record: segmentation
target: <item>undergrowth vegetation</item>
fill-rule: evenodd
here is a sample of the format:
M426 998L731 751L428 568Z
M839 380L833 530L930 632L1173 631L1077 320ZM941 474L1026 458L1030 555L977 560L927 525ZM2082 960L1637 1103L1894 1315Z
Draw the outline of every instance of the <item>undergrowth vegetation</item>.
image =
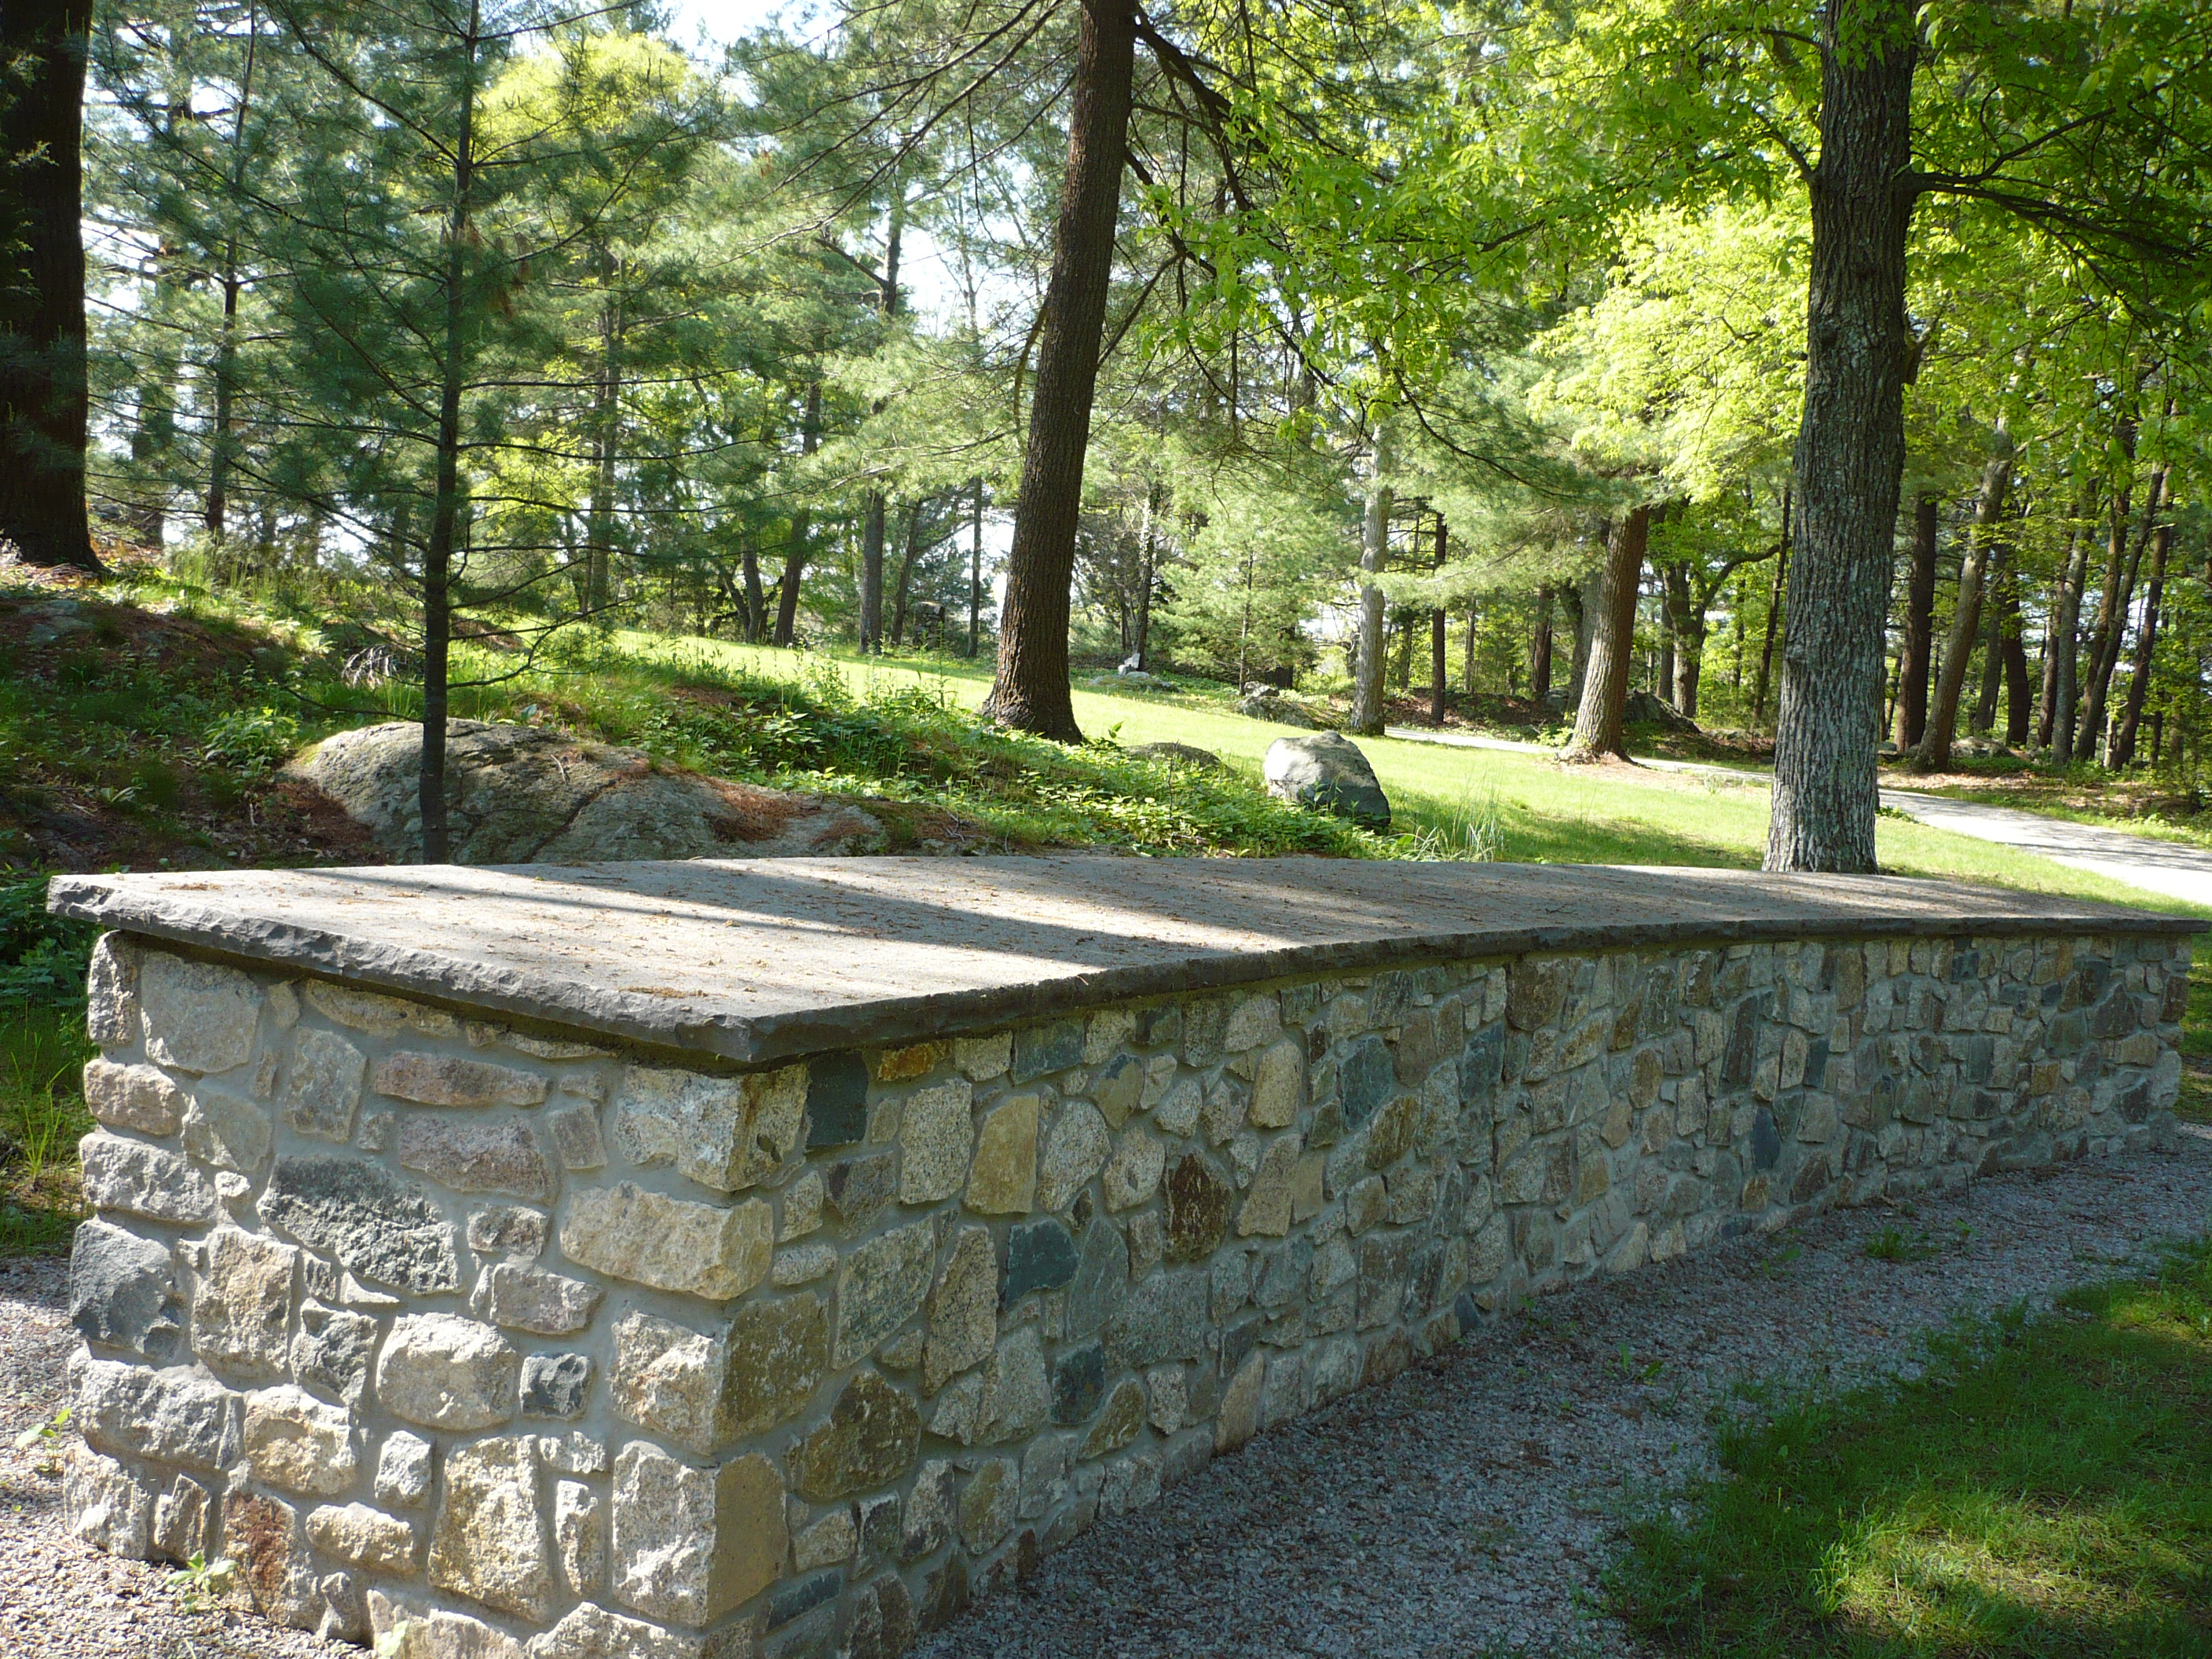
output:
M2148 1276L2072 1291L2043 1318L2013 1312L1939 1339L1918 1381L1835 1399L1803 1401L1747 1425L1719 1427L1719 1453L1729 1476L1687 1492L1677 1510L1634 1525L1628 1553L1607 1579L1614 1608L1676 1652L1738 1659L2013 1659L2125 1655L2136 1659L2198 1659L2212 1648L2212 1244L2198 1243Z

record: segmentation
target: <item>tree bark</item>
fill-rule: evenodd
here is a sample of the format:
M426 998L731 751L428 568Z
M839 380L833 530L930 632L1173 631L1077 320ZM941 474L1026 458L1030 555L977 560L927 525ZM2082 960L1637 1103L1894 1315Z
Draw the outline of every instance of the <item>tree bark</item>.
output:
M2122 649L2141 559L2162 504L2168 473L2162 466L2153 473L2138 532L2131 539L2129 533L2126 493L2117 494L2108 553L2107 585L2100 604L2090 674L2075 749L2083 755L2094 757L2104 729L2109 690Z
M2030 672L2025 648L2018 568L2008 563L2000 595L1999 650L2002 661L2006 711L2005 741L2008 747L2017 750L2027 744L2032 726L2033 708Z
M1939 523L1939 498L1925 492L1917 498L1901 631L1899 679L1892 738L1900 752L1916 748L1925 733L1928 710Z
M93 7L88 0L40 3L9 0L0 9L0 72L14 83L0 90L0 538L31 565L101 570L89 538L84 475L88 424L80 164L82 95Z
M785 564L779 586L777 616L772 641L776 647L791 648L795 643L795 621L802 580L810 551L811 508L802 505L792 513ZM801 425L802 455L811 455L818 448L821 407L821 387L818 382L808 386Z
M445 771L451 611L450 579L460 508L459 455L462 405L470 351L466 259L472 233L473 135L481 0L472 0L464 49L458 129L454 148L445 299L440 415L435 457L436 491L432 523L423 556L424 689L418 804L424 864L445 864L450 856Z
M971 501L971 550L968 635L966 656L972 660L977 654L979 648L984 482L979 476L974 483Z
M1156 518L1159 493L1158 485L1148 483L1143 512L1140 535L1139 567L1133 654L1139 672L1150 670L1149 641L1156 563Z
M1371 476L1363 517L1359 596L1360 609L1351 723L1354 732L1364 735L1379 735L1384 725L1385 625L1384 595L1370 578L1382 569L1387 560L1389 525L1392 505L1389 436L1386 422L1376 421Z
M2086 526L2077 524L2072 533L2069 554L2051 628L2049 692L2045 716L2043 739L2057 765L2069 765L2073 759L2078 690L2080 614L2091 539Z
M1576 628L1575 647L1565 702L1579 711L1587 681L1593 639L1601 610L1601 594L1605 579L1606 563L1602 557L1574 587L1564 591L1571 599ZM1601 546L1610 546L1616 527L1609 523L1601 526L1597 538Z
M1625 742L1625 713L1632 663L1636 611L1648 540L1651 508L1639 505L1616 526L1609 543L1596 605L1589 659L1572 737L1561 758L1578 762L1627 757Z
M757 548L749 538L742 546L741 564L745 611L744 637L749 644L760 644L766 629L766 599Z
M1916 344L1905 314L1906 240L1915 197L1910 179L1911 95L1917 54L1916 8L1911 0L1842 0L1824 10L1820 156L1810 178L1811 234L1806 390L1795 459L1795 485L1802 522L1790 583L1781 669L1772 807L1765 867L1771 871L1873 872L1875 860L1876 756L1893 546L1904 462L1903 392Z
M1448 647L1446 611L1439 607L1431 611L1431 685L1429 718L1431 726L1440 727L1444 724L1447 697L1447 669ZM1448 524L1441 512L1437 518L1434 560L1435 568L1440 573L1444 567L1449 546Z
M1985 737L1993 731L2002 697L2004 672L2003 608L2008 562L2006 545L2000 540L1992 544L1989 566L1984 574L1982 636L1982 678L1968 721L1969 731Z
M1790 560L1793 495L1786 489L1784 495L1782 535L1770 588L1759 665L1754 684L1753 714L1754 726L1764 721L1771 683L1772 663L1778 624L1784 611L1788 574Z
M1961 562L1952 629L1922 743L1914 755L1914 769L1923 772L1940 771L1950 765L1960 705L1980 623L1985 574L1996 551L1996 538L2012 475L2014 450L2008 433L2000 422L1993 453L1985 465L1977 501L1974 522Z
M913 568L917 556L924 503L918 501L910 507L906 538L896 591L893 623L890 636L890 644L896 646L904 642Z
M1538 597L1538 613L1530 652L1530 700L1540 707L1549 702L1553 664L1555 589L1548 585L1540 589Z
M1692 582L1686 565L1668 566L1661 572L1665 605L1674 646L1670 678L1672 703L1684 716L1694 720L1698 714L1702 677L1702 660L1707 636L1706 604Z
M1085 0L1082 7L1067 157L1038 355L1036 380L1009 562L996 678L983 712L999 724L1064 741L1080 741L1068 679L1068 629L1072 579L1085 457L1114 252L1132 89L1135 35L1134 0Z
M1462 686L1463 694L1468 703L1471 714L1476 690L1477 664L1477 641L1480 615L1477 606L1470 601L1466 619Z
M2171 525L2160 525L2154 533L2152 568L2145 593L2143 615L2136 639L2130 682L2121 720L2111 743L2107 763L2116 769L2129 765L2134 758L2139 727L2148 690L2154 661L2172 533Z
M602 355L594 391L593 425L594 466L588 507L586 611L596 619L603 619L611 602L613 544L614 495L619 445L620 354L623 333L619 300L612 287L617 268L611 254L601 259L611 285L602 308L600 328Z
M880 491L870 491L865 496L861 561L858 648L863 655L881 651L887 501Z

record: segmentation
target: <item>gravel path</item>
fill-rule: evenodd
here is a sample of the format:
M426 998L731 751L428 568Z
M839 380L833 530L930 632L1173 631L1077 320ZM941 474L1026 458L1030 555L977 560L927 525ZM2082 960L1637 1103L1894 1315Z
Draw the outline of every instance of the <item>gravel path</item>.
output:
M1557 1297L1398 1378L1257 1441L1138 1514L1101 1525L1047 1564L1018 1594L998 1598L921 1647L927 1659L1061 1659L1068 1654L1291 1656L1461 1659L1524 1650L1554 1659L1644 1655L1644 1646L1589 1607L1597 1573L1618 1539L1620 1517L1647 1495L1713 1467L1706 1420L1747 1382L1842 1387L1910 1367L1915 1338L1962 1315L2048 1297L2168 1237L2202 1235L2212 1223L2212 1130L2187 1127L2177 1154L2080 1164L2051 1176L1995 1179L1905 1213L1885 1208L1837 1212L1798 1231ZM15 1435L56 1409L73 1337L63 1316L64 1266L44 1261L0 1265L0 1651L8 1659L269 1659L359 1654L225 1608L185 1609L165 1569L99 1556L64 1536L52 1452L15 1449ZM1893 1225L1924 1232L1943 1248L1925 1262L1885 1263L1862 1253L1869 1235Z

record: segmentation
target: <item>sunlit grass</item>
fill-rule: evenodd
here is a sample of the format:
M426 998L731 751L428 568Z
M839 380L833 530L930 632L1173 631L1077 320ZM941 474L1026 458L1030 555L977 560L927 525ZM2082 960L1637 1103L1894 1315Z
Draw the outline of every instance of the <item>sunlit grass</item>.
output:
M1687 1519L1655 1519L1632 1528L1630 1552L1609 1581L1617 1609L1676 1652L1736 1659L1830 1655L1835 1659L2004 1659L2010 1656L2202 1656L2212 1650L2212 1247L2199 1243L2153 1278L2079 1291L2043 1320L2003 1319L1945 1340L1923 1380L1893 1390L1799 1405L1752 1429L1723 1432L1722 1455L1732 1476L1689 1494Z

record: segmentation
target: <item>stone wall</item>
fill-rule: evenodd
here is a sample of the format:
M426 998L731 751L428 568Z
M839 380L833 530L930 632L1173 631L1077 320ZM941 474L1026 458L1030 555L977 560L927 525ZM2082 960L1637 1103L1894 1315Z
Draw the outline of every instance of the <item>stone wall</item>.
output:
M88 1220L75 1250L76 1449L66 1488L71 1524L94 1545L131 1556L231 1558L269 1617L421 1656L521 1659L894 1654L1103 1516L1129 1511L1264 1429L1399 1370L1519 1298L1598 1273L1623 1273L1821 1207L2156 1142L2171 1127L2187 939L2144 935L1812 942L1424 964L1093 1011L1053 1023L720 1074L320 981L217 965L111 933L94 961L87 1094L102 1126L82 1146Z

